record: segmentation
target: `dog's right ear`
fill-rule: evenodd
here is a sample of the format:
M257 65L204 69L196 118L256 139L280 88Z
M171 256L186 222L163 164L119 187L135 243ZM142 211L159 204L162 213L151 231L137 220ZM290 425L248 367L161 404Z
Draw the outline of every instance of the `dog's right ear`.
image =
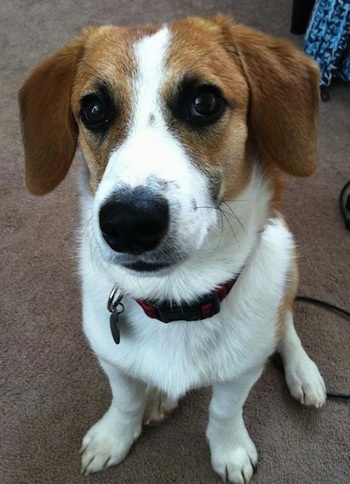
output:
M231 30L233 43L237 52L250 89L250 97L249 120L251 129L257 143L259 154L262 158L275 164L282 170L290 175L303 177L310 176L315 170L317 166L317 143L319 92L319 70L315 62L304 54L290 42L270 36L241 25L234 25Z
M71 111L71 93L76 67L83 54L84 42L84 34L38 66L32 73L20 90L19 95L20 116L23 142L25 151L26 181L28 189L34 194L43 195L53 190L66 176L76 151L77 139L77 127Z
M290 42L267 35L245 26L232 23L230 19L221 15L214 17L214 22L220 29L222 37L221 42L240 68L247 81L249 87L250 101L248 116L249 129L254 138L260 158L272 163L288 174L301 177L309 176L315 171L317 164L317 138L319 95L319 70L315 62L308 57Z

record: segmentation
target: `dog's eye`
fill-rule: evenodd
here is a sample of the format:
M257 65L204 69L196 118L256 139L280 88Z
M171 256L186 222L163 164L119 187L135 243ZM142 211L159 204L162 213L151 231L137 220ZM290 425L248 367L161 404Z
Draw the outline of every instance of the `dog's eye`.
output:
M89 95L84 97L81 104L81 109L80 116L82 121L87 128L92 131L101 132L106 130L111 122L112 114L111 110L106 102L106 101L95 95Z
M186 119L190 123L199 127L208 125L214 123L219 120L226 110L227 103L216 86L206 85L202 85L194 90L192 95L191 104Z
M226 110L228 103L222 95L220 90L217 86L209 84L204 84L198 85L194 80L185 78L181 84L177 93L170 101L169 106L174 116L179 119L184 121L192 126L200 128L214 123L219 120Z
M99 125L103 123L108 121L107 113L106 108L103 102L97 98L89 101L85 107L83 111L84 116L87 123L91 125Z
M192 107L194 117L195 116L203 116L210 117L218 113L222 108L222 98L219 97L212 92L208 91L205 91L195 96Z

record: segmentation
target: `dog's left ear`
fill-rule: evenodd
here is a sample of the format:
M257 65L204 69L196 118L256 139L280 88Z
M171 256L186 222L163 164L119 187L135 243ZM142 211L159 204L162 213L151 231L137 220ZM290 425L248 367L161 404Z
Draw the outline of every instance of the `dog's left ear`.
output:
M241 25L235 25L220 16L216 20L225 30L230 32L231 53L241 66L250 88L249 127L252 131L261 157L276 164L284 171L295 176L309 176L315 171L317 164L317 126L319 99L319 71L316 63L300 51L290 42L270 36Z
M22 135L25 152L26 174L26 181L28 189L34 194L43 195L51 191L63 180L69 169L76 150L77 140L77 128L70 108L72 86L76 67L82 55L84 43L83 35L56 53L37 67L24 84L19 93L19 100Z

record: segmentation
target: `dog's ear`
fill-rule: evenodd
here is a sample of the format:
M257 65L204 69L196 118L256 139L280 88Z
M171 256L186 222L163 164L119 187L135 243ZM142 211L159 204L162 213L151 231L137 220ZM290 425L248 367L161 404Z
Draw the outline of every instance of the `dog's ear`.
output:
M28 189L34 194L43 195L53 190L65 177L69 169L76 150L77 140L77 127L70 109L72 85L77 64L82 55L85 37L81 36L38 66L32 73L20 90L19 95L20 116L23 142L25 151L26 181Z
M317 164L317 135L319 96L319 71L317 65L309 58L289 42L266 35L244 26L230 24L230 41L233 48L231 52L241 66L250 88L249 127L252 131L261 157L277 164L283 171L296 176L309 176L315 171ZM226 33L228 29L228 20L219 16L216 20L223 27L226 22Z

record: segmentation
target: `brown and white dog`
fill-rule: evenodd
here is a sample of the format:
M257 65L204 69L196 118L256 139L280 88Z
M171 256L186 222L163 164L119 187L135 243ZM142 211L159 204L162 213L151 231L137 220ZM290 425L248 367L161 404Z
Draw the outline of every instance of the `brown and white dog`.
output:
M280 211L284 172L296 176L310 176L316 168L316 143L318 100L318 70L314 63L289 43L233 23L220 14L212 19L190 18L155 27L89 27L78 38L36 68L19 92L28 188L35 194L49 193L64 179L78 147L87 166L82 181L82 221L80 254L83 295L83 326L87 337L109 379L113 397L109 411L87 432L82 445L82 473L88 474L122 462L141 432L142 423L163 419L189 389L213 385L207 432L213 469L227 482L249 483L257 461L257 452L243 422L242 407L250 390L260 376L267 358L276 350L281 353L290 393L304 404L319 407L325 402L325 387L317 367L306 354L293 326L293 303L298 285L295 243Z

